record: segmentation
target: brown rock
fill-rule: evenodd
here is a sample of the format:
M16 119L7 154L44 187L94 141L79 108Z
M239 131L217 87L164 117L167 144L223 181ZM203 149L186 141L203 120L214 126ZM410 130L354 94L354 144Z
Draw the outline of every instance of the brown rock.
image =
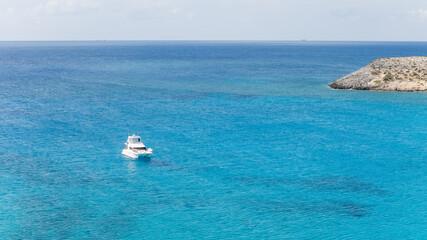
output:
M381 58L371 62L370 64L356 71L338 79L328 86L332 88L337 89L370 90L379 91L416 91L427 92L427 57L398 57L396 58Z

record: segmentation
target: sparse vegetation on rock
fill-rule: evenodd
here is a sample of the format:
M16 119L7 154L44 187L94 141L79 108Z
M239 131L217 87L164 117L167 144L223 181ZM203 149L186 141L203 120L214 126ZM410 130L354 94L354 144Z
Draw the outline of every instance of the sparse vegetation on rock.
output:
M386 73L383 78L384 83L385 82L393 80L393 76L390 72L386 72Z

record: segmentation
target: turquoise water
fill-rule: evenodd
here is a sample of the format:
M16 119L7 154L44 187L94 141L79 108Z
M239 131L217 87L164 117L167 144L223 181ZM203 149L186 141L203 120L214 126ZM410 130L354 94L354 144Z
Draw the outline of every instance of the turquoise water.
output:
M0 50L0 236L5 239L314 239L426 239L427 188L426 184L427 134L427 95L422 93L401 93L333 90L326 87L328 83L367 64L378 57L411 56L427 56L427 43L337 42L1 42ZM154 149L155 155L151 160L131 160L120 155L128 134L140 134L145 144Z

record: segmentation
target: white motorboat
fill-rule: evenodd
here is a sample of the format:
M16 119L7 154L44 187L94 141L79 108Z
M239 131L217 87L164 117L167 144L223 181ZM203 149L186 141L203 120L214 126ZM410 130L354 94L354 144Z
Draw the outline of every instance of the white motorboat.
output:
M148 150L142 142L140 136L136 136L133 134L132 136L128 136L127 142L125 143L126 147L123 149L122 154L128 157L136 159L140 157L147 157L147 158L151 157L153 150L149 147Z

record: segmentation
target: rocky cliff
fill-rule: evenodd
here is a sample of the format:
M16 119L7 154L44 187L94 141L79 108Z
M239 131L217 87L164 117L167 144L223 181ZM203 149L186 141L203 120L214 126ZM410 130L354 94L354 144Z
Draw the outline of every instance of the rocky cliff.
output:
M427 57L399 57L395 58L381 58L374 61L362 68L356 71L336 80L332 84L328 85L332 88L339 89L369 90L380 91L427 91Z

